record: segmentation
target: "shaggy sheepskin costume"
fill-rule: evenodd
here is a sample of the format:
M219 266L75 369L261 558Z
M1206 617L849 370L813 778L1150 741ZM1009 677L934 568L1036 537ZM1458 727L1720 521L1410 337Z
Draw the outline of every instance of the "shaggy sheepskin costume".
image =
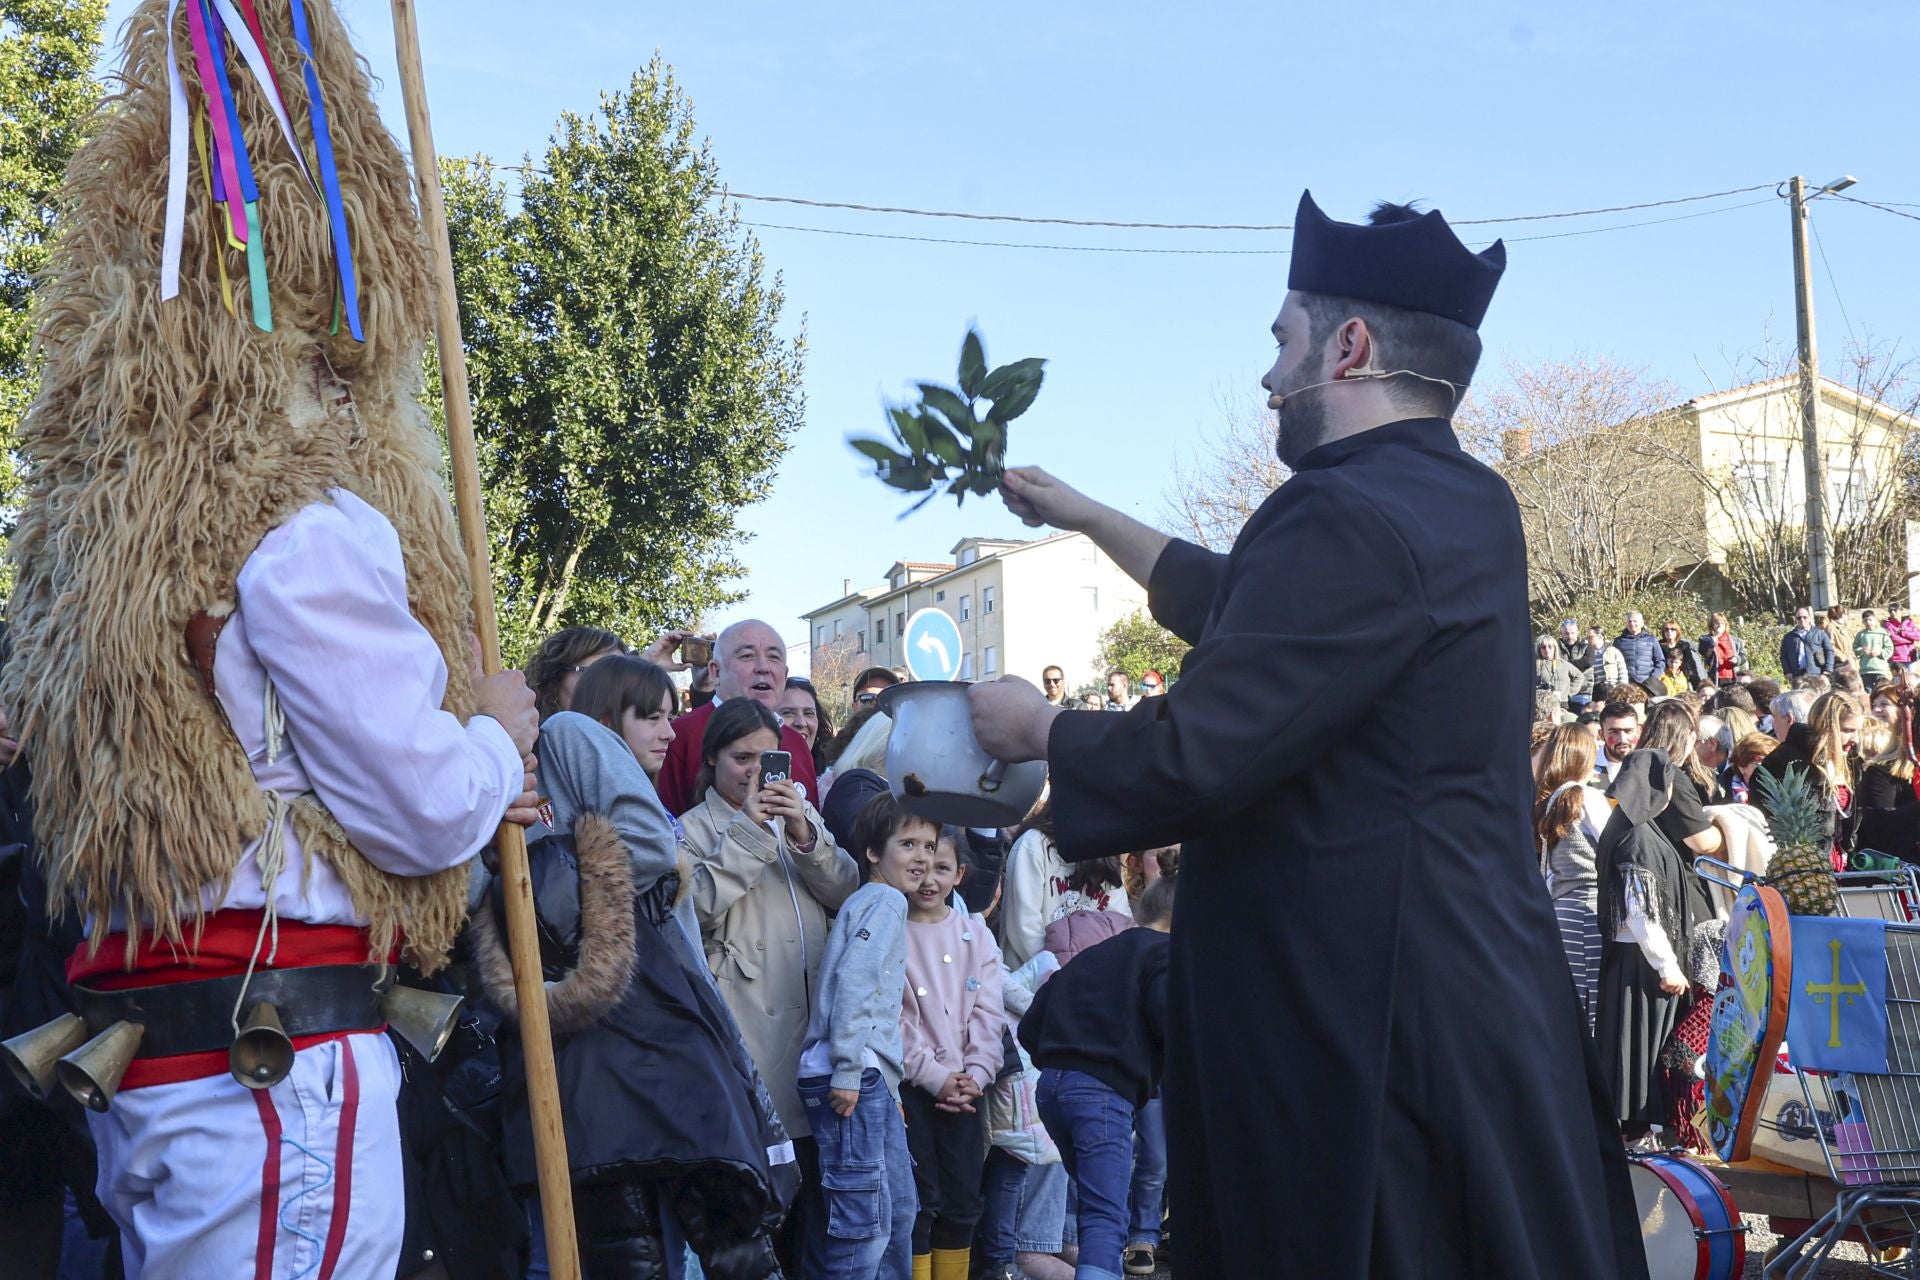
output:
M27 500L12 550L17 576L1 699L32 762L38 833L55 909L79 903L96 944L116 912L124 924L129 964L143 936L190 942L205 887L227 885L244 851L265 829L270 809L218 704L201 685L183 639L192 618L232 612L236 575L264 535L337 487L359 496L393 523L404 555L411 610L442 649L449 675L444 707L464 721L471 712L468 579L440 469L440 448L420 399L433 284L404 161L376 111L366 70L327 0L306 3L360 284L365 343L330 335L335 285L327 216L251 79L235 94L243 133L258 181L275 328L265 333L223 303L218 255L245 299L246 257L228 245L195 165L178 298L160 300L169 131L167 2L145 0L126 24L123 68L69 169L53 260L36 294L36 335L46 368L19 442L31 469ZM338 873L370 925L372 957L385 958L398 943L424 971L440 967L465 917L465 866L417 879L387 874L360 855L313 795L294 802L290 816L303 847ZM257 0L267 45L301 146L312 149L307 89L286 0ZM191 59L186 8L174 20L183 66ZM197 77L186 76L190 109L205 109Z

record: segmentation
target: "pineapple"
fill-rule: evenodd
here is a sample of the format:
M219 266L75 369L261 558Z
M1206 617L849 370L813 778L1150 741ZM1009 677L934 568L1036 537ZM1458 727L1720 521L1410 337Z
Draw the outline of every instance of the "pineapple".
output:
M1769 812L1769 829L1778 849L1769 863L1767 881L1782 894L1790 914L1832 916L1837 914L1837 888L1825 828L1823 799L1813 784L1808 769L1798 765L1790 766L1778 780L1763 770L1755 772L1754 779Z

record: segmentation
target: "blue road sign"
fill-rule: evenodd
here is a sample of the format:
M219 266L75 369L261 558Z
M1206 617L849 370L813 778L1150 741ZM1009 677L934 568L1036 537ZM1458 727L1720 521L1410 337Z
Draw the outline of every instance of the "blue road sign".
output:
M910 616L904 636L905 663L916 681L949 681L957 678L962 662L963 642L957 623L943 610L929 606Z

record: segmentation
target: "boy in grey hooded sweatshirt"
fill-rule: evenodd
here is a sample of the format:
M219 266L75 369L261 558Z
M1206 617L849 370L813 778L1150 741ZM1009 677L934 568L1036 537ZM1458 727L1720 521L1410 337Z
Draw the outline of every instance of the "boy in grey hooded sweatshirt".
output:
M827 943L799 1070L799 1089L818 1148L826 1212L808 1239L806 1274L845 1280L911 1280L912 1234L918 1203L898 1096L902 1072L901 1013L905 986L907 895L916 888L940 835L936 825L907 813L890 794L881 794L863 810L853 829L853 847L868 865L870 880L843 903Z

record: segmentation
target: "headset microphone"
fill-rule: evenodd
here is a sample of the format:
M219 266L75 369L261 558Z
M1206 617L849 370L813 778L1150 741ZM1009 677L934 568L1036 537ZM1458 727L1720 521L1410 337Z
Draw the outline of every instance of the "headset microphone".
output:
M1384 379L1399 376L1411 377L1449 388L1457 401L1465 389L1447 380L1436 378L1410 370L1380 370L1369 365L1353 368L1344 377L1295 388L1285 393L1271 393L1266 404L1269 410L1280 411L1286 398L1305 391L1352 381Z
M1343 377L1295 388L1285 393L1276 393L1269 396L1267 407L1271 410L1279 411L1285 399L1305 391L1338 384L1342 382L1390 377L1392 373L1365 367L1360 367L1350 371Z

